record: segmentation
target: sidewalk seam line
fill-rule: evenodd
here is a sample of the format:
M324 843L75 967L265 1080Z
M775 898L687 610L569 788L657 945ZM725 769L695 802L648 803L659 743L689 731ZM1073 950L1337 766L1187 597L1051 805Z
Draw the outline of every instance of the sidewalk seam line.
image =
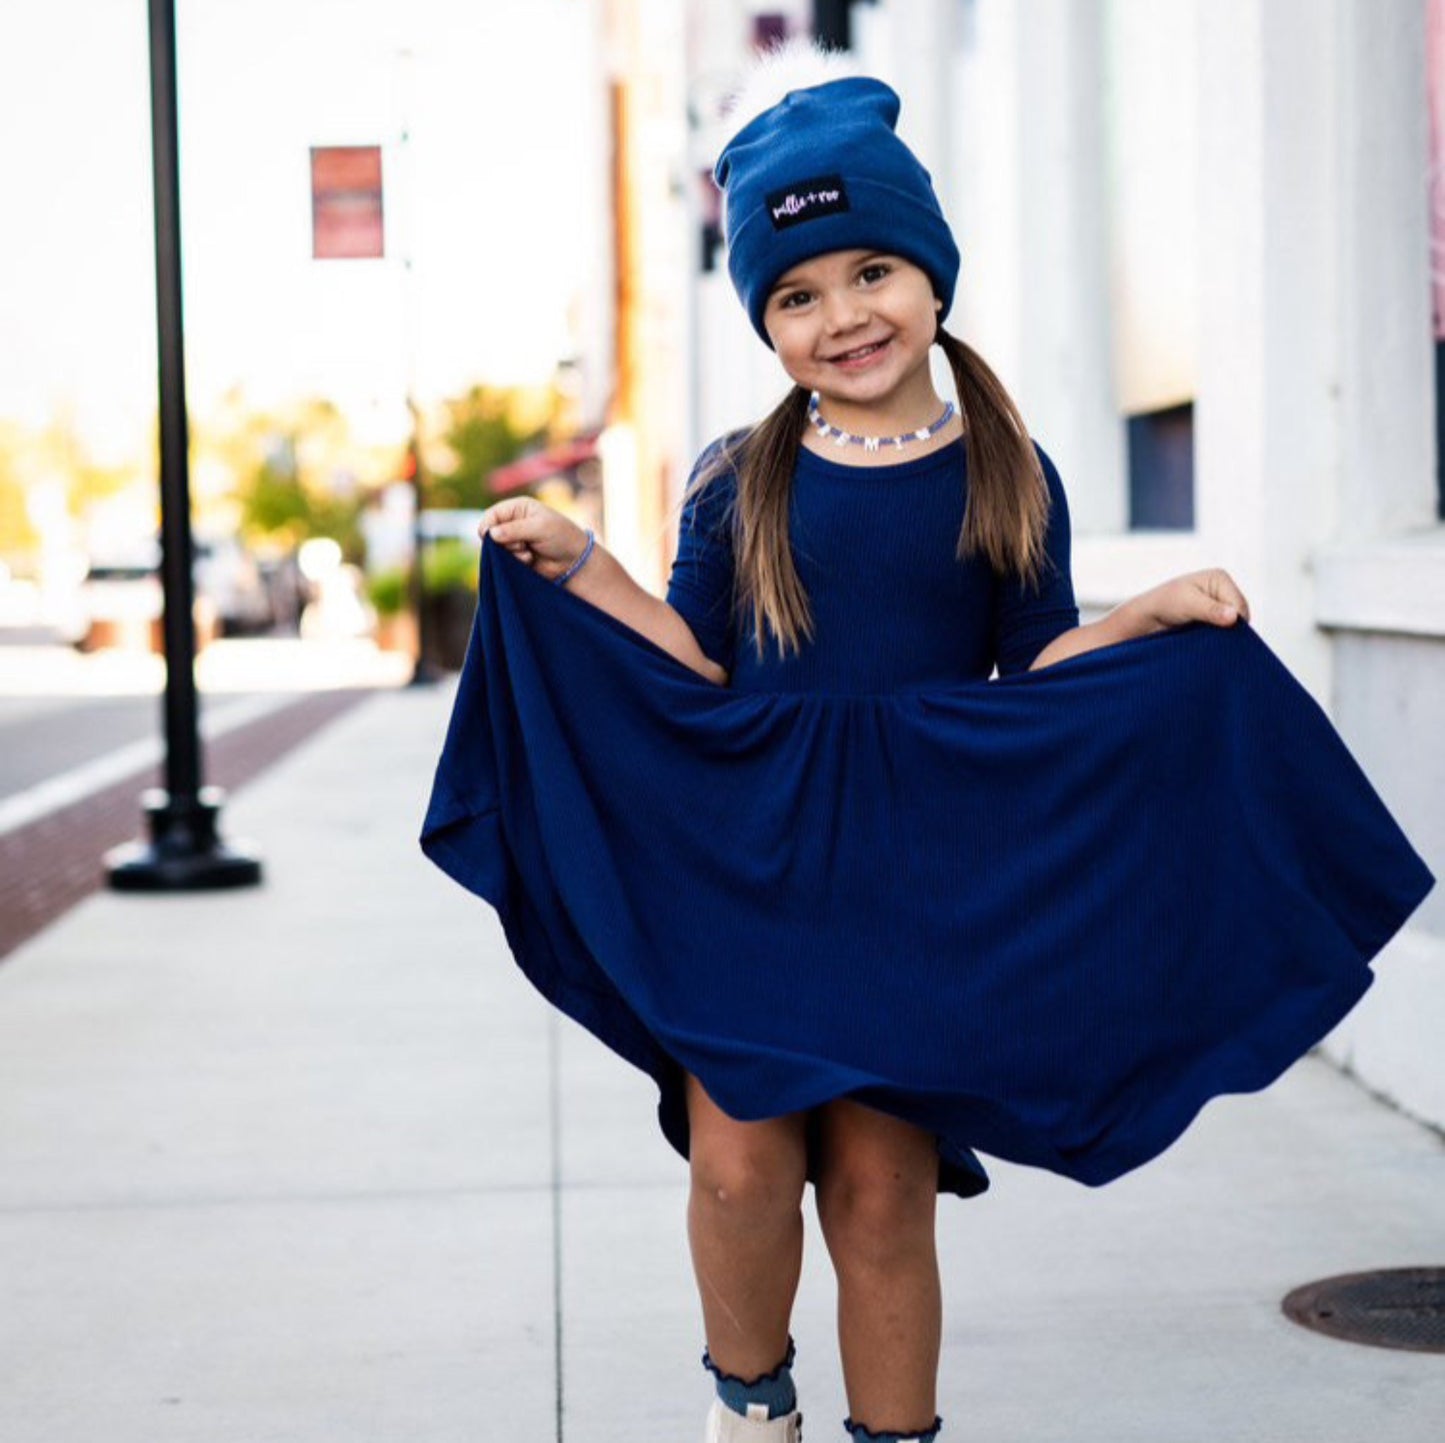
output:
M548 1077L552 1203L552 1248L554 1341L555 1443L564 1443L564 1388L561 1230L562 1224L561 1189L560 1031L556 1012L548 1012Z

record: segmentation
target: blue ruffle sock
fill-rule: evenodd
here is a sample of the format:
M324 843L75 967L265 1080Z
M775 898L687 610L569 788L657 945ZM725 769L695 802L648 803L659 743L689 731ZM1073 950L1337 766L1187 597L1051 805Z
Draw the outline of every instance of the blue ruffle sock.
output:
M844 1426L854 1443L935 1443L942 1426L942 1418L936 1415L931 1426L921 1432L911 1433L891 1431L874 1432L864 1425L854 1422L851 1417L844 1419Z
M772 1370L751 1381L747 1381L722 1371L715 1365L705 1348L702 1359L704 1367L715 1376L718 1397L726 1408L746 1418L749 1405L767 1405L769 1420L784 1416L795 1410L797 1401L791 1369L795 1356L795 1344L790 1335L785 1358Z

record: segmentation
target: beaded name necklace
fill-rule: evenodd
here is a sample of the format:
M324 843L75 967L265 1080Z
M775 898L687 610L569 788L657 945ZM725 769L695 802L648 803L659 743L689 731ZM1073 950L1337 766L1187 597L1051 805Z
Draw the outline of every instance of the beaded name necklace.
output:
M955 409L952 402L946 402L941 416L930 426L888 437L866 436L848 432L825 421L821 416L819 395L816 391L810 394L808 405L808 421L822 437L833 439L838 446L861 445L867 452L876 452L886 445L901 450L913 441L924 441L937 434L952 419Z

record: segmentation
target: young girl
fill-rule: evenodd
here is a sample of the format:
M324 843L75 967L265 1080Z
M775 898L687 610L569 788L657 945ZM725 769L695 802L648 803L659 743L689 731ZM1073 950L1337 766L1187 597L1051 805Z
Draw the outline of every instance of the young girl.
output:
M486 511L479 615L422 838L429 856L497 907L515 957L548 998L658 1080L663 1132L690 1161L689 1233L715 1390L707 1440L799 1440L789 1320L801 1264L806 1181L838 1280L838 1331L853 1440L935 1439L941 1304L933 1225L938 1191L970 1197L989 1185L973 1147L1100 1185L1162 1152L1213 1095L1262 1088L1339 1021L1370 983L1368 964L1434 882L1322 714L1250 629L1247 599L1222 569L1177 577L1080 626L1069 574L1070 521L1062 482L989 367L944 327L960 259L925 170L894 133L899 99L878 80L847 76L793 89L738 129L719 160L731 276L754 327L795 384L761 424L708 447L689 484L666 602L639 587L591 533L530 498ZM938 344L952 368L957 406L936 392L928 360Z

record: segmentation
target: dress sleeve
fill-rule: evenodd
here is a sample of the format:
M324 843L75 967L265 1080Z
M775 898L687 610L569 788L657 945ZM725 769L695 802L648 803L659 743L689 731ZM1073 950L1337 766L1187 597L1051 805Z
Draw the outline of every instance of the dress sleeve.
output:
M995 622L994 651L1000 677L1026 670L1053 638L1078 626L1079 616L1073 589L1070 564L1071 532L1068 504L1060 476L1048 455L1035 444L1049 491L1050 510L1045 539L1046 556L1037 592L1016 576L995 580Z
M685 501L681 511L677 552L671 568L665 601L684 618L705 655L730 673L734 664L736 631L733 609L734 564L731 537L731 498L735 494L736 478L730 471L721 473ZM709 462L722 442L715 442L702 453L690 476L688 485Z

